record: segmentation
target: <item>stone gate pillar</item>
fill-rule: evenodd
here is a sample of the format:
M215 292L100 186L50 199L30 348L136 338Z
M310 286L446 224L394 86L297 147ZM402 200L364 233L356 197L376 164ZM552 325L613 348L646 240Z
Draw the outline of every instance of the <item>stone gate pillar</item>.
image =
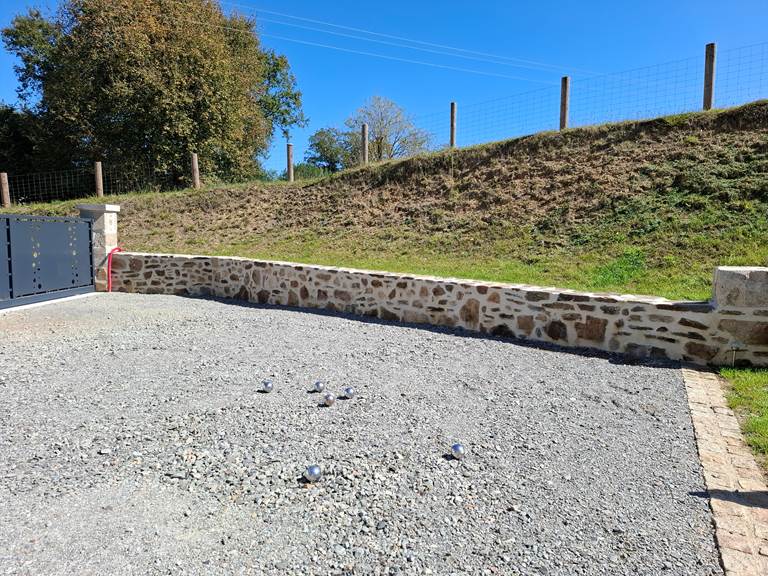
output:
M82 204L77 206L80 212L80 217L92 219L92 249L95 286L97 291L106 291L107 285L107 257L110 251L118 246L118 236L117 215L120 211L120 205L100 204Z

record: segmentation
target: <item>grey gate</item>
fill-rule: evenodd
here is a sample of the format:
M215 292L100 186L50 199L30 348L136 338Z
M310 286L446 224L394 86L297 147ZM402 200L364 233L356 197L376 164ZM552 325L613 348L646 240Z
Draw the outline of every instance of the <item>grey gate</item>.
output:
M91 221L87 219L0 214L0 309L40 301L93 291L94 285L92 258Z

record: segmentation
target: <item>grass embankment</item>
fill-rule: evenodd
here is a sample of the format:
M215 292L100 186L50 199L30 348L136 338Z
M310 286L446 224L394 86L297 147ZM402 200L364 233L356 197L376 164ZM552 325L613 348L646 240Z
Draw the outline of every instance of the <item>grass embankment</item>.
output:
M764 469L768 474L768 370L752 369L722 369L721 374L732 384L727 396L729 405L737 414L741 423L743 433L747 442L756 454Z
M589 290L640 293L685 299L705 299L710 296L712 271L716 265L768 265L768 102L759 102L740 108L540 134L514 140L368 166L309 183L235 186L197 191L123 196L107 200L122 204L120 223L121 244L131 250L228 255L566 287ZM72 202L18 208L39 213L75 213Z

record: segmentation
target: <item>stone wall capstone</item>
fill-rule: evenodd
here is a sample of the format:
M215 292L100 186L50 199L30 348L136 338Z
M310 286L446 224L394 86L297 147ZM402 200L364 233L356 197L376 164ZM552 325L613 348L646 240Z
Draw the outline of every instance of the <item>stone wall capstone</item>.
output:
M711 302L672 301L654 297L591 293L553 288L495 283L225 257L121 253L113 259L113 287L115 291L233 298L255 303L324 309L394 321L455 327L493 335L622 353L637 358L666 358L702 364L737 364L768 365L768 293L755 284L768 276L760 273L751 274L723 272L715 281L715 299ZM754 272L768 269L750 268Z

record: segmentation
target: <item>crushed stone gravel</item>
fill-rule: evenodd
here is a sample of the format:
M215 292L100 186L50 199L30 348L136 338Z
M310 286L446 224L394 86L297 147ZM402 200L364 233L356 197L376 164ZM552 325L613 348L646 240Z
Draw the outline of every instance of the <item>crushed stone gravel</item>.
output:
M176 297L112 294L1 314L0 322L0 574L387 574L722 575L680 372L675 365L631 365L619 360L455 332L293 310ZM310 391L318 378L339 398L332 407L321 406L322 395ZM302 479L309 464L320 464L323 478L312 484ZM467 454L459 462L449 456L452 443L464 444ZM260 393L264 378L275 383L272 393ZM355 398L343 399L344 386L355 386Z

